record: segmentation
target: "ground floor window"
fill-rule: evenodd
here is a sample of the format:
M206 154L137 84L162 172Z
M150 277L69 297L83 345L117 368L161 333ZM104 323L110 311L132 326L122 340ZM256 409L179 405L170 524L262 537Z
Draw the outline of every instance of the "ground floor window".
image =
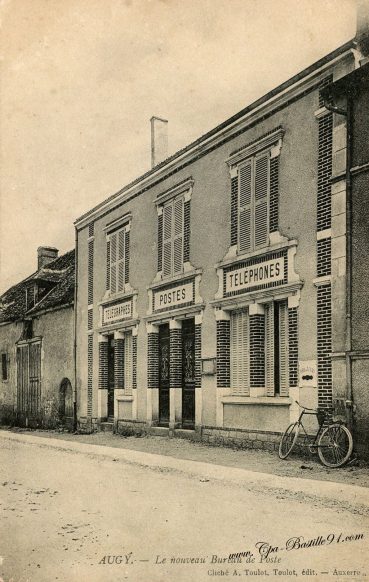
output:
M1 356L1 377L2 381L7 381L8 379L8 362L7 353L2 353Z
M288 396L288 320L287 301L272 301L260 306L256 313L248 309L235 310L231 313L230 324L230 379L232 394L237 395L252 395L252 388L255 388L254 396Z
M133 349L132 332L128 332L125 334L124 347L124 390L127 395L131 395L133 386Z

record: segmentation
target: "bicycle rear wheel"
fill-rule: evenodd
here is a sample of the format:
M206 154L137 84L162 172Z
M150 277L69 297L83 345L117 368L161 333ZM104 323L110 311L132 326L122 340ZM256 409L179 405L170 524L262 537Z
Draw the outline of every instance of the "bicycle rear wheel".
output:
M299 422L295 422L288 426L280 441L278 454L280 459L286 459L291 452L295 444L298 437L300 427Z
M327 427L322 433L319 439L318 446L318 454L321 461L325 466L335 468L343 466L349 459L352 453L353 447L353 441L351 433L343 424L336 423Z

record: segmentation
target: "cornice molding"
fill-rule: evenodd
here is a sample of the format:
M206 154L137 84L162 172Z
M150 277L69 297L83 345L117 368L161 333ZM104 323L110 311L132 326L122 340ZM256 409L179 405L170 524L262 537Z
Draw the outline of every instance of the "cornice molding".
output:
M272 148L275 149L272 157L279 155L282 144L282 139L285 132L284 132L283 128L279 128L264 136L252 143L247 145L240 150L236 152L227 159L226 162L230 168L235 166L244 160L254 155L263 150L270 148L276 144L278 145L278 148Z

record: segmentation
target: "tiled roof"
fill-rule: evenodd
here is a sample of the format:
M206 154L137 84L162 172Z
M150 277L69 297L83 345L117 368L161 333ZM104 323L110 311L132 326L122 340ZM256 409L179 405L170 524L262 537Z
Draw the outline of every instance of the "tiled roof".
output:
M32 316L45 309L53 308L72 303L74 299L75 259L75 251L73 249L51 262L46 266L12 287L3 294L0 298L0 323L10 322L22 319L27 316ZM26 290L29 285L36 281L46 281L54 284L50 291L31 309L27 311L26 298Z

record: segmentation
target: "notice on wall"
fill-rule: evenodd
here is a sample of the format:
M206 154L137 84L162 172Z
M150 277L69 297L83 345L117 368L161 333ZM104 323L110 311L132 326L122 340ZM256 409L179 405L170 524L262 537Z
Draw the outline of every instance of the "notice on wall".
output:
M299 386L304 386L317 387L317 360L311 360L309 361L299 361Z
M182 285L178 285L169 289L154 291L154 311L160 310L166 308L175 307L192 302L194 298L193 282L192 281Z
M225 293L228 293L236 291L250 289L257 286L271 284L277 282L283 281L284 277L284 257L280 257L254 264L244 266L226 273Z
M132 301L126 301L107 307L103 307L103 324L111 323L125 319L128 319L132 317Z

